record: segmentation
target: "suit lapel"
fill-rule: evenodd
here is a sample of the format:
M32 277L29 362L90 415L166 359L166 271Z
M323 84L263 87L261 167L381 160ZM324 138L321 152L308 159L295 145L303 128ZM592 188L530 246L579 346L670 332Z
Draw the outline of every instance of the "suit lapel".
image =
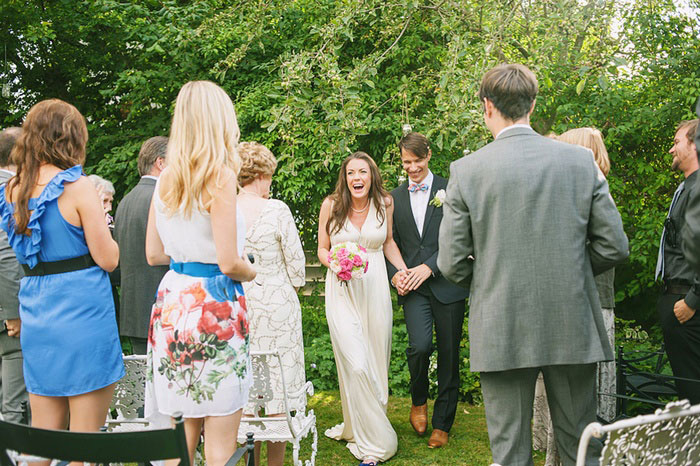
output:
M434 175L433 182L431 188L429 199L425 214L421 236L421 241L424 237L432 215L435 208L431 203L431 201L434 197L438 189L437 182L437 177L438 176Z
M407 217L409 223L413 228L413 232L417 239L420 240L420 237L411 206L410 199L410 194L408 190L408 180L399 187L398 196L397 204L401 204L397 206L404 211L399 214Z

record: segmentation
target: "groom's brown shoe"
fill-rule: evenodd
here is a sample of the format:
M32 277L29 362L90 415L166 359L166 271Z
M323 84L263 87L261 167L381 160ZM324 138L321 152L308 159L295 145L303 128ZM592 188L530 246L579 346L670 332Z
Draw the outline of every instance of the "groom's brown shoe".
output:
M448 443L448 433L442 430L438 429L433 429L432 433L428 442L428 448L440 448Z
M420 406L411 405L411 407L409 420L413 428L418 435L422 435L426 432L427 426L427 403Z

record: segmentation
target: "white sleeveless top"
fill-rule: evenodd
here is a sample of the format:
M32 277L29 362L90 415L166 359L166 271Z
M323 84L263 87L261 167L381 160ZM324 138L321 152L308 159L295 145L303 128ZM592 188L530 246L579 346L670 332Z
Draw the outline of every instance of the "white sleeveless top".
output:
M198 262L212 264L217 264L216 250L213 238L210 213L195 208L187 220L182 211L178 211L173 215L168 215L165 211L165 206L159 196L159 180L156 185L153 197L156 216L156 227L164 247L164 251L174 262ZM237 236L237 248L239 257L243 254L246 234L245 219L238 208L236 214Z

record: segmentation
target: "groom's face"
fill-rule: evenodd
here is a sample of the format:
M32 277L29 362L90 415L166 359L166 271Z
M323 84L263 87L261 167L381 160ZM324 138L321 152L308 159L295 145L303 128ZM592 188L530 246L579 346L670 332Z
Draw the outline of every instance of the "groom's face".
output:
M401 148L401 157L403 168L406 172L411 182L418 183L422 182L428 174L428 164L431 157L431 152L428 150L428 155L424 158L420 158L409 150Z

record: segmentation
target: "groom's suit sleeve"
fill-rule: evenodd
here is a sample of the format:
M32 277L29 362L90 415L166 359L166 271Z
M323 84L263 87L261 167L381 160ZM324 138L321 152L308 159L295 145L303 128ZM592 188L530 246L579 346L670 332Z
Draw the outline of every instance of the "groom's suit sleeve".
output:
M395 215L392 219L392 233L394 241L399 249L400 252L402 252L402 247L400 238L399 233L396 226ZM399 271L389 260L385 259L387 270L388 278L391 283L392 277ZM394 215L397 209L397 204L396 197L391 193L394 205Z
M456 174L458 161L452 163L450 167L450 176L447 187L445 201L443 205L443 216L439 233L439 247L437 261L437 266L442 274L450 281L464 288L470 288L473 271L473 262L468 256L473 256L474 252L470 213L468 206L462 196L459 185L460 177Z

